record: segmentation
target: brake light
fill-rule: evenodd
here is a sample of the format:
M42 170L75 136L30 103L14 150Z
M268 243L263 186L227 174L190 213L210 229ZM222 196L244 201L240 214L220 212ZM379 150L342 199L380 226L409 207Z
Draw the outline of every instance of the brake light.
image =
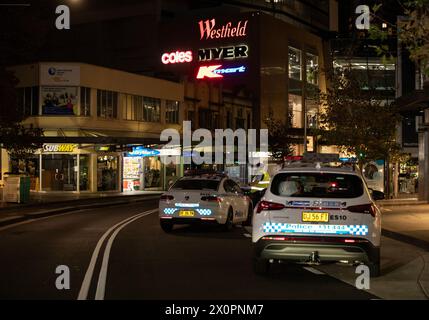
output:
M358 213L371 214L374 218L376 214L376 209L374 205L372 204L365 204L363 205L359 205L347 207L347 211Z
M160 200L167 201L173 200L174 198L174 196L170 195L161 195Z
M223 200L219 197L215 196L204 196L200 199L203 201L217 202L221 202Z
M260 201L257 206L257 211L255 212L259 213L264 210L281 210L285 208L286 207L282 204L266 201Z

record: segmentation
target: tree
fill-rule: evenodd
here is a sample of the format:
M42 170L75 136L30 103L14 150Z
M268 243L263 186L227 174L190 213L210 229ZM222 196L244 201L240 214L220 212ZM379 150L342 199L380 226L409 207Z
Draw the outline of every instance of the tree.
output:
M381 44L376 49L382 57L391 56L386 45L382 42L386 39L396 33L399 41L410 53L410 59L418 65L426 76L429 76L429 0L398 0L403 10L404 18L400 20L397 25L392 24L379 17L377 13L381 7L381 4L373 7L373 13L372 17L374 22L382 21L391 27L382 29L377 23L372 23L369 32L370 38L376 40L380 40Z
M363 80L356 76L351 65L325 71L329 84L327 92L318 91L316 98L322 110L320 117L320 125L321 143L338 146L345 154L356 155L360 169L368 161L381 159L388 160L399 152L400 146L395 142L396 125L400 118L394 106L383 103L378 92L369 86L370 81Z
M290 134L289 130L292 126L293 113L289 110L287 121L285 122L277 119L273 119L272 110L264 121L265 125L267 126L268 132L268 140L269 148L272 154L273 159L279 161L283 161L286 156L293 154L292 143L293 139Z
M42 136L42 130L28 126L23 126L22 123L26 117L23 111L18 106L17 92L16 88L18 81L12 72L8 70L8 65L13 63L28 62L32 63L38 49L43 44L43 38L48 29L47 23L37 14L40 13L37 8L26 7L4 6L1 9L0 27L2 31L2 37L0 37L0 49L2 53L0 56L0 146L8 150L12 157L20 158L24 158L34 153L35 149L41 147L40 143L36 142L38 137Z

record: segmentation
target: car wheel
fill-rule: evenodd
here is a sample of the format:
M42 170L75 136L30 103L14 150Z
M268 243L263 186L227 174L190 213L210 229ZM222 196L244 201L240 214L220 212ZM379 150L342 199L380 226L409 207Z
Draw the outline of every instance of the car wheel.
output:
M173 229L173 225L174 227L173 223L166 221L161 220L160 223L161 228L164 232L168 233L172 231Z
M227 219L224 225L223 226L224 231L230 231L233 227L233 209L229 207Z
M268 259L266 259L254 257L253 260L253 269L256 274L261 274L259 275L267 274L269 270L269 263Z
M242 224L246 226L250 226L252 222L253 208L251 204L249 204L248 211L247 219L246 220L246 221Z

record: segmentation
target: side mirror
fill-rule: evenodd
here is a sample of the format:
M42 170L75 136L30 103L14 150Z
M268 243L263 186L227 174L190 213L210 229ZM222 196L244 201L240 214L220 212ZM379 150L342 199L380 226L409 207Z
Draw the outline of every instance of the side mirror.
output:
M385 194L383 192L375 190L370 189L373 200L378 201L376 200L381 200L385 199Z

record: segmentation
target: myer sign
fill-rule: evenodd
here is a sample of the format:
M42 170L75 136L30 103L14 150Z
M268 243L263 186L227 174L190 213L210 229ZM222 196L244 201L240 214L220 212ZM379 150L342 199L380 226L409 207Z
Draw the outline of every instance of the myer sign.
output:
M75 86L80 86L80 66L74 65L47 64L40 64L40 82L42 85Z

